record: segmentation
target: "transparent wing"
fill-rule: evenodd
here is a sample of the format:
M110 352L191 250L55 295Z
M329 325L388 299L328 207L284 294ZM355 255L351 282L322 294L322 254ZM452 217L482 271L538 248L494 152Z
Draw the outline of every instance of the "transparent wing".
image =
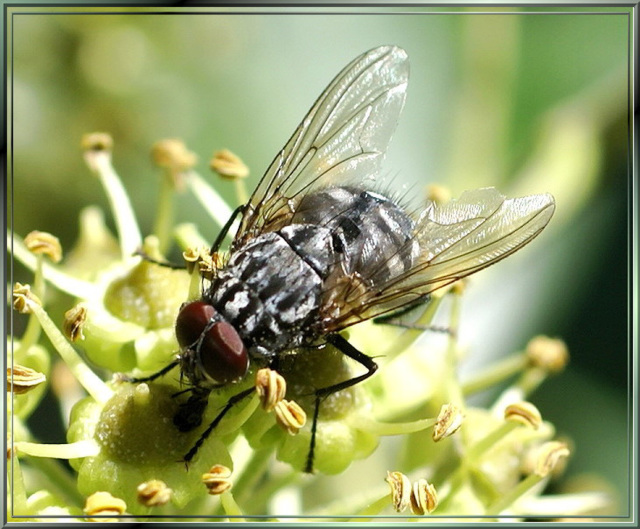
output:
M435 290L476 272L497 262L518 250L538 235L548 223L555 209L555 203L552 195L544 194L508 199L493 188L484 188L463 193L460 198L441 206L430 203L417 222L413 237L397 253L415 252L416 256L411 267L380 284L375 276L379 269L381 274L387 263L382 263L378 269L370 271L367 277L350 278L338 282L331 293L330 309L333 313L324 320L327 332L338 330L347 326L400 308ZM419 252L414 250L417 241Z
M234 244L238 245L262 232L275 230L289 223L302 197L312 190L338 183L345 185L375 176L394 130L404 102L409 70L408 58L404 50L393 46L382 46L369 51L358 57L344 68L323 92L285 146L277 155L257 186L244 210Z

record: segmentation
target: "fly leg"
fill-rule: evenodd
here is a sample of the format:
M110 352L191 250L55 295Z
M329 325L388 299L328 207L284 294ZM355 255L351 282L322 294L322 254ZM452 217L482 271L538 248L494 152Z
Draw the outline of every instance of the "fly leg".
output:
M255 391L255 387L253 386L246 389L230 398L227 403L214 419L192 447L183 458L185 465L187 465L191 461L210 434L226 414L234 405L242 400Z
M394 321L410 313L419 307L428 304L431 298L430 293L419 297L414 301L410 302L409 304L381 316L375 317L372 321L377 324L395 324Z
M188 431L198 426L201 422L201 417L206 406L209 391L197 391L197 388L189 387L185 389L172 394L172 399L188 392L193 392L188 401L180 405L180 409L174 418L174 423L180 431ZM122 381L136 384L150 382L155 380L172 370L178 364L180 360L176 359L157 372L145 377L130 377L121 373L118 378Z
M210 251L210 255L212 255L218 251L223 241L230 229L237 216L243 212L245 208L245 205L240 205L234 210L229 218L218 235L213 244Z
M193 392L188 399L180 404L178 409L173 418L173 422L179 431L184 432L190 431L199 426L202 422L203 415L208 403L209 389L204 389L196 387L192 387L174 394L171 396L174 397L187 391Z
M169 261L161 260L156 259L150 256L140 248L134 252L134 255L140 256L144 260L162 267L169 268L175 270L179 270L186 269L186 265L183 264L173 263Z
M170 371L179 364L179 360L175 359L163 368L157 372L149 376L143 377L130 377L121 373L120 380L127 382L134 383L150 382L162 376Z
M230 217L221 230L212 246L210 254L211 255L218 251L221 244L237 216L243 211L244 206L240 206L234 210ZM146 261L155 264L159 266L176 270L187 269L186 265L183 264L173 263L169 261L156 259L150 256L140 248L133 253L139 256Z
M344 338L338 334L331 334L326 336L326 341L331 344L347 356L357 361L367 369L366 373L347 380L315 391L315 406L313 418L311 440L304 472L312 473L316 438L317 423L320 405L324 399L335 392L343 390L363 381L373 375L376 371L378 366L372 358L361 352L353 346Z
M174 398L187 392L193 392L187 401L181 404L178 411L174 417L173 421L178 430L184 432L189 431L201 424L202 416L206 407L209 390L198 390L198 388L190 387L177 392L171 396ZM173 369L179 362L178 358L157 372L149 376L143 377L132 377L122 374L120 376L120 380L136 384L141 383L150 382L162 376Z
M407 329L411 329L444 333L452 335L454 331L447 327L431 325L426 325L409 321L404 321L402 318L420 307L428 304L431 296L428 294L420 297L406 306L381 316L376 317L372 321L377 324L384 324L391 325Z

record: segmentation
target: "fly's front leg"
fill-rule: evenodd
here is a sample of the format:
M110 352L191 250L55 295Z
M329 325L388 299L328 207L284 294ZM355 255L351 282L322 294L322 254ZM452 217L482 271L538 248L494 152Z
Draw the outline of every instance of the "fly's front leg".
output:
M197 387L188 388L192 393L188 400L180 404L178 410L173 418L174 425L182 432L188 432L199 426L202 422L203 415L208 403L208 397L211 390L205 389L201 389ZM174 398L177 394L172 395ZM179 392L179 394L184 392Z
M221 245L224 239L228 233L233 223L240 213L244 213L245 205L239 205L233 212L225 224L215 240L212 246L210 251L210 255L212 255L219 251Z
M243 211L245 206L241 205L235 209L225 224L211 247L210 254L211 255L218 251L231 226L239 214ZM173 263L169 261L156 259L147 254L145 251L140 248L134 252L134 255L140 256L144 260L162 267L178 270L182 270L187 268L187 266L183 264Z
M181 270L186 269L186 265L182 264L174 263L168 261L156 259L150 256L140 248L134 252L134 255L140 256L144 260L162 267L169 268L175 270Z
M376 363L372 358L361 352L353 346L344 338L338 334L326 335L326 341L331 344L347 356L357 361L367 369L366 373L347 380L315 391L315 406L312 425L310 446L304 471L308 473L312 473L315 449L317 424L320 405L325 398L334 393L348 388L367 379L375 373L378 367Z
M237 403L244 399L255 391L255 387L253 386L233 396L229 399L224 407L213 420L205 431L204 431L196 442L183 458L185 465L188 465L210 434L230 409Z
M179 359L176 359L170 363L166 366L157 372L149 376L143 377L129 377L128 375L120 374L120 380L127 382L134 383L150 382L162 376L170 371L179 364Z

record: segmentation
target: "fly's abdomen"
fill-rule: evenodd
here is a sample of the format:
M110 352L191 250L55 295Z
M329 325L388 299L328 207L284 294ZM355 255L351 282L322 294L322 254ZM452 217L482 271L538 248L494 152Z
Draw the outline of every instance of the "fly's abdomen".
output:
M419 253L418 243L412 240L414 223L404 210L389 199L377 193L353 187L333 187L307 196L301 203L295 215L294 221L321 225L330 231L333 250L345 276L356 274L369 278L380 284L408 270L415 262Z

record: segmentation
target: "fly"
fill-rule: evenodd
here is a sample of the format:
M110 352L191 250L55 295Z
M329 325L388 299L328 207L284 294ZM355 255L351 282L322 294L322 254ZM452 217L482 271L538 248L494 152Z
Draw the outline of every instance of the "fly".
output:
M508 199L491 187L470 191L442 206L429 201L419 215L413 215L373 184L404 103L409 71L407 52L396 46L382 46L366 52L349 63L326 88L281 151L275 157L247 203L236 210L212 245L211 254L216 253L235 219L240 220L225 263L218 268L199 299L182 304L174 329L181 350L176 360L151 377L130 379L135 382L153 380L178 365L191 393L173 420L181 432L199 427L210 391L242 381L251 367L276 367L281 355L328 343L366 368L365 373L315 390L313 421L305 472L312 472L319 410L325 397L370 378L378 367L372 358L355 348L340 333L343 329L372 318L397 314L426 300L430 293L499 261L523 247L542 231L555 211L554 199L549 193ZM227 412L255 389L249 388L233 396L183 459L188 463Z

